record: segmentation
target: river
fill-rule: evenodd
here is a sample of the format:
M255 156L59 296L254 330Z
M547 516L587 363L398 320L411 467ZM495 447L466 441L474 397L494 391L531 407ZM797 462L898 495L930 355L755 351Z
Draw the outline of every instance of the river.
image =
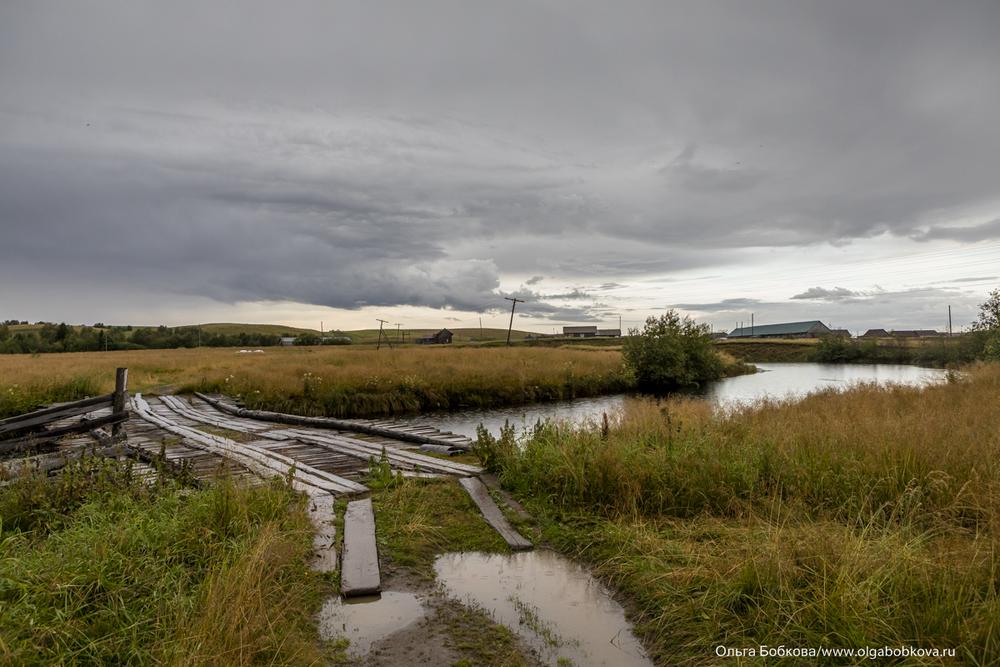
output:
M761 363L757 363L758 373L728 378L713 383L700 393L719 407L752 404L763 399L795 399L823 389L846 389L856 384L870 382L919 386L945 380L946 370L905 365L875 364ZM495 435L507 420L520 432L539 421L556 420L578 423L621 409L628 394L611 395L504 408L430 413L399 421L416 424L423 424L475 438L477 425L482 424Z

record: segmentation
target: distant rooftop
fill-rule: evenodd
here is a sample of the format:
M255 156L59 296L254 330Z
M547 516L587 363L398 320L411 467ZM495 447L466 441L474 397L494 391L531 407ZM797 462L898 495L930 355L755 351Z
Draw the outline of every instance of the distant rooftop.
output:
M823 331L829 331L828 327L818 320L808 321L762 325L756 325L752 327L743 327L737 328L730 332L729 337L740 337L808 334L816 329Z

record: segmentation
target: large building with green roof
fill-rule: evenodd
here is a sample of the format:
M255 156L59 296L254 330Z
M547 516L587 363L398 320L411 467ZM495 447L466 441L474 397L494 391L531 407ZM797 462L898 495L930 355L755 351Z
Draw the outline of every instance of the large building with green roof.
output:
M762 325L757 325L737 328L728 334L728 338L817 338L832 335L833 331L819 320L809 321Z

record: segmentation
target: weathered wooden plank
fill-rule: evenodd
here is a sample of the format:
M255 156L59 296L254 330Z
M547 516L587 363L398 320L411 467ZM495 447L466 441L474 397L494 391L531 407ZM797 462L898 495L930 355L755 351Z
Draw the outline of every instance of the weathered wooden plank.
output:
M345 431L355 431L423 444L456 444L437 442L438 438L407 433L394 428L370 425L355 421L328 418L308 417L267 411L249 410L231 405L227 403L196 392L197 396L219 410L241 417L247 417L260 420L303 426L308 426ZM471 441L467 446L471 448Z
M475 475L483 471L478 467L428 456L414 452L385 448L385 455L391 464L421 469L432 472L441 472L456 475ZM334 434L310 432L301 430L292 430L294 437L305 442L325 445L343 453L351 454L367 460L371 457L378 459L381 455L383 448L372 443L348 439Z
M314 549L314 554L311 566L315 571L324 572L331 572L337 569L337 555L335 546L336 534L334 504L334 496L327 494L316 494L310 498L308 514L316 530L313 541Z
M533 548L533 544L517 532L505 517L488 492L486 486L476 477L466 477L459 480L481 512L488 523L494 528L513 550L529 550Z
M373 594L380 591L380 576L375 533L375 522L371 498L349 502L344 517L344 550L341 574L341 592L344 597L350 597Z
M62 436L74 433L82 433L104 425L117 423L128 418L128 414L110 414L93 419L82 419L77 423L66 426L35 432L21 438L6 440L0 443L0 453L5 454L23 451L45 446L46 443L50 443Z
M269 477L277 475L284 476L294 469L293 485L311 495L319 491L329 493L358 493L367 491L366 487L357 483L297 462L276 452L245 445L223 437L209 434L194 428L180 425L154 413L137 393L133 400L137 412L142 418L157 424L163 428L184 438L189 444L230 458L259 474Z
M79 401L0 420L0 437L34 427L38 427L57 420L93 412L101 408L108 407L113 403L111 394Z
M116 414L124 414L127 409L127 388L128 368L116 368L116 383L115 390L112 395L112 412ZM123 428L121 422L115 422L112 427L112 437L119 438L123 435Z
M373 456L377 458L381 456L383 447L373 443L347 438L342 435L316 431L308 431L300 429L284 429L267 433L271 438L293 440L319 446L339 453L352 455L366 461ZM407 452L392 448L386 448L386 455L391 463L408 467L422 468L426 471L459 475L479 474L482 470L477 467L435 458L412 452ZM161 398L169 407L196 420L198 416L185 411L183 407L178 406L179 398L166 396ZM277 447L266 447L262 451L276 452Z

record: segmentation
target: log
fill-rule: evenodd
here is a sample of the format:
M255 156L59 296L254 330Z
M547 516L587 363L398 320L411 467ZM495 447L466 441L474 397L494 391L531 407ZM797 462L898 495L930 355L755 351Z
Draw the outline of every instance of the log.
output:
M464 453L467 450L453 446L437 445L425 444L420 446L421 450L433 453L442 454L449 456L453 456Z
M488 492L482 481L474 477L466 477L459 480L481 512L486 521L494 528L513 550L529 550L533 548L533 544L517 532L505 517Z
M61 468L88 455L115 458L124 455L123 447L115 445L94 447L85 446L66 451L60 451L52 455L33 457L19 460L5 464L0 467L9 477L13 478L36 472L47 473Z
M471 449L471 442L459 444L434 437L411 433L396 429L355 421L329 418L311 417L266 411L252 410L240 408L195 391L195 395L220 410L236 416L260 420L302 426L307 426L345 431L350 431L421 444L434 444Z
M53 429L45 430L21 438L0 442L0 454L5 454L23 451L48 444L58 438L68 434L86 432L103 425L118 423L128 419L128 413L123 414L111 414L91 419L83 419L78 423Z
M384 448L377 444L351 439L335 434L320 433L290 429L283 432L302 442L323 446L337 452L368 460L373 457L378 461L384 449L388 461L393 465L455 475L476 475L483 471L479 467L392 448Z
M371 498L349 502L344 517L344 550L341 574L341 593L345 598L378 593L380 589L380 576L375 533L375 522Z
M116 386L113 395L112 412L115 414L124 414L127 410L127 388L128 368L116 368ZM120 437L122 434L122 426L121 422L116 422L112 427L112 437Z
M334 452L368 460L372 457L380 458L383 450L383 446L337 434L287 429L257 434L275 440L292 439L319 446ZM457 475L479 474L482 470L478 467L427 456L413 452L401 451L385 447L386 456L392 465L419 468L433 472ZM176 397L164 396L160 398L167 407L192 420L212 424L217 420L193 410ZM248 429L238 428L242 432L253 432Z
M37 411L0 420L0 438L11 437L18 432L32 428L42 426L50 422L91 412L111 406L113 401L113 396L108 394L56 406Z

